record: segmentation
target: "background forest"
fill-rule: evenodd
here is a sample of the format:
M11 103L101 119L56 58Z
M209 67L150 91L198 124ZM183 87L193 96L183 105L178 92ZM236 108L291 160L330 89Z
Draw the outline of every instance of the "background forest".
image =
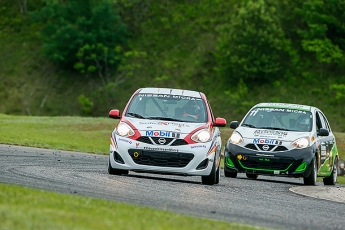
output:
M340 132L345 132L345 0L138 0L0 0L0 113L39 116L83 116L106 117L111 109L123 109L128 99L137 88L149 86L190 89L205 92L216 116L225 117L228 121L241 119L249 108L260 102L279 102L309 104L318 107L325 112L334 130Z

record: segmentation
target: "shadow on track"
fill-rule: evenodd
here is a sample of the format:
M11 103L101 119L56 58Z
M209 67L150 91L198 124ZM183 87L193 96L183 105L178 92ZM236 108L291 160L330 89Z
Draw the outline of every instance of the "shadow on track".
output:
M147 173L142 173L136 172L138 174L134 174L124 175L123 176L139 178L143 179L147 179L159 181L164 181L177 182L181 183L196 184L200 184L201 186L201 180L200 182L194 181L189 181L180 179L172 178L160 177L158 176L163 176L166 174L157 174L157 176L145 175ZM181 177L186 178L188 177L185 177L181 176Z
M235 179L241 179L253 181L264 182L274 183L285 184L300 186L303 185L303 181L300 183L289 181L277 180L277 178L284 178L284 177L275 177L273 178L272 176L272 179L260 177L260 176L256 179L251 179L244 176L242 177L238 177ZM289 178L290 177L286 177L285 178ZM264 176L267 177L269 176ZM297 179L299 178L294 178Z

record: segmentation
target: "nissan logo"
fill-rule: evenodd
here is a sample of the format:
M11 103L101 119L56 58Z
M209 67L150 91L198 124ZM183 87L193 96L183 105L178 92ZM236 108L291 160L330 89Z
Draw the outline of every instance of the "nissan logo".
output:
M267 145L263 145L262 149L265 151L267 151L269 148L269 146Z
M160 142L158 143L162 145L165 144L166 140L165 138L164 138L159 138L158 142Z

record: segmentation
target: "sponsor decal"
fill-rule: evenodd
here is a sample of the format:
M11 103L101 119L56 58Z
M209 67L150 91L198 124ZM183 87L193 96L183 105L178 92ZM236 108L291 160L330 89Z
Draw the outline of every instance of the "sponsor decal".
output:
M268 162L270 162L270 159L268 158L259 158L259 161Z
M256 144L277 145L281 145L282 143L282 141L279 141L271 139L253 139L253 143Z
M180 138L180 133L174 133L173 131L172 136L174 138Z
M186 100L195 101L199 101L203 100L201 98L197 98L188 96L180 95L163 94L146 94L140 93L139 92L138 97L153 97L163 99L169 99Z
M156 136L165 137L169 137L171 136L171 132L167 131L146 131L146 136Z
M155 148L151 147L144 147L145 150L161 151L172 152L179 152L179 150L171 148L163 148L159 147Z
M139 124L142 125L164 125L168 126L169 125L174 126L178 126L179 128L184 127L191 127L187 124L180 123L174 122L144 122L140 121Z
M136 149L138 147L140 143L136 143Z
M198 148L206 148L206 145L198 145L194 146L191 146L191 149Z
M180 133L173 132L167 131L146 131L146 136L159 137L165 137L180 138Z
M283 131L271 130L257 130L252 134L255 136L276 136L283 137L287 136L288 132Z
M280 103L267 103L268 106L284 107L289 107L302 108L306 107L306 106L294 104Z
M295 110L287 109L286 112L294 113L301 114L307 114L307 112L299 110Z
M279 112L295 113L297 114L307 114L307 112L305 111L292 109L282 108L257 108L253 109L250 113L249 116L254 116L256 115L258 111L263 111L276 112L274 111Z
M110 142L112 146L116 149L118 149L116 140L115 133L112 133L111 137L111 141Z
M270 157L274 157L274 155L262 154L256 154L257 156Z
M132 144L132 141L126 139L120 138L119 137L118 141L122 141L127 143Z

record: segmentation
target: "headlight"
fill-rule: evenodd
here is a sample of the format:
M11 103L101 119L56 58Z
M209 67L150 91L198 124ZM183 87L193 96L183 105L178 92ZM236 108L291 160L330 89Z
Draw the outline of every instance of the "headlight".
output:
M237 132L233 132L230 138L229 139L229 140L231 143L236 145L242 143L243 141L243 139L241 135Z
M205 129L201 130L192 135L191 139L196 142L202 142L202 143L210 141L211 137L211 134L209 130L208 129Z
M300 138L296 140L291 144L294 147L299 148L303 149L301 148L305 148L309 146L309 139L304 137L302 138Z
M124 136L125 137L134 135L134 131L133 130L130 126L123 122L119 123L116 129L116 133L121 136Z

